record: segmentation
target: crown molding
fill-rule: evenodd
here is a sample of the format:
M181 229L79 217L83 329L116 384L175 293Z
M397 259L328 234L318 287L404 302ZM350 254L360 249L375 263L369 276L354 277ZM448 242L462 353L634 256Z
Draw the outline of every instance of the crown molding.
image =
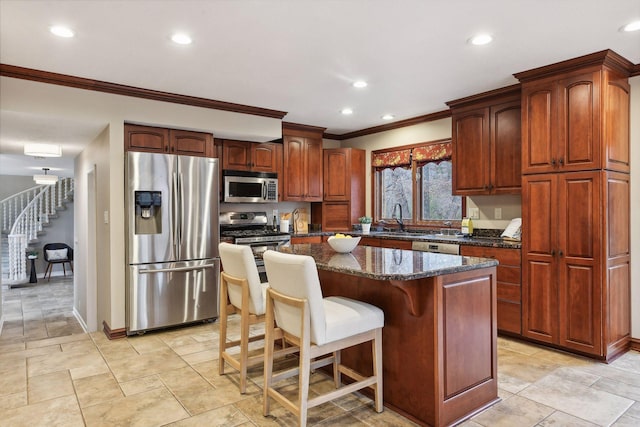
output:
M5 64L0 64L0 76L15 78L82 89L146 99L220 110L266 117L281 119L285 116L287 112L256 107L204 98L159 91L124 85L74 76L21 67Z

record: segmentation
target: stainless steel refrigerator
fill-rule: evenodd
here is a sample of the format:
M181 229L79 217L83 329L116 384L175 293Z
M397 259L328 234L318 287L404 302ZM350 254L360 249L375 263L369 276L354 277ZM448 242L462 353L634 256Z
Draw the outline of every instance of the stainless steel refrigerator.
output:
M127 334L141 333L148 330L212 319L218 317L219 281L220 264L218 251L219 233L219 206L218 159L127 151L126 188L127 241L126 324Z

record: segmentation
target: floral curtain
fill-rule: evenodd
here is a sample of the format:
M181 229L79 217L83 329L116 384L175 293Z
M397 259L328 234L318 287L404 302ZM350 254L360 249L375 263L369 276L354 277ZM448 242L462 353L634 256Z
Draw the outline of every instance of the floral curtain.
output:
M405 166L410 165L411 161L411 149L402 149L404 150L390 151L377 153L373 153L372 160L372 167L390 167Z
M442 143L429 144L424 146L414 148L412 153L413 157L413 160L419 161L436 162L447 160L451 159L452 153L452 149L451 142L446 142Z
M451 159L452 153L451 141L439 143L427 144L409 149L404 149L374 153L372 157L372 166L383 168L389 167L393 168L401 166L409 166L412 160L423 162L437 162Z

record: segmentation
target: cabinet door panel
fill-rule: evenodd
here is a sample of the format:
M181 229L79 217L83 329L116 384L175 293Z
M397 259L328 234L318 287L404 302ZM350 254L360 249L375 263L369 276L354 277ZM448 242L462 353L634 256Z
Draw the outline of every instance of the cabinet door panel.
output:
M294 137L285 137L284 156L284 163L286 166L286 172L284 178L284 191L283 200L302 200L304 196L303 188L304 176L304 147L305 143L304 138Z
M250 156L250 143L246 141L241 141L223 140L223 169L238 170L249 170Z
M313 202L316 201L322 201L323 193L323 170L322 139L306 138L306 175L305 173L307 187L305 195L305 201Z
M251 153L251 169L260 172L277 172L277 150L275 144L269 143L253 143Z
M536 173L553 171L552 158L555 162L555 147L556 131L554 126L555 112L555 99L557 91L554 84L548 83L541 85L531 85L523 88L522 97L523 113L522 111L523 140L522 173Z
M491 122L491 142L493 146L491 150L491 193L496 194L520 194L521 184L521 151L522 146L521 139L521 101L517 101L490 108Z
M595 278L593 268L587 265L568 265L560 267L564 272L560 289L560 332L559 341L560 345L595 354L600 354L600 309L599 292L594 282Z
M352 227L351 223L349 202L324 202L322 206L323 224L323 231L349 231Z
M557 198L555 194L555 189L557 180L554 175L534 175L525 177L523 181L523 199L528 200L527 204L522 206L523 223L528 226L529 232L523 234L523 253L532 253L550 255L556 248L554 247L557 228Z
M500 332L508 332L516 334L522 334L521 319L521 304L502 300L497 300L497 327Z
M630 87L626 78L617 78L609 72L605 73L606 91L605 108L603 120L603 135L606 140L602 142L606 145L606 169L615 170L628 173L630 170L630 146L629 141L630 113L629 109Z
M324 201L348 201L350 198L350 183L346 177L350 177L350 167L349 150L341 149L324 150L324 162L323 167L324 173L323 177L324 181Z
M169 129L125 124L125 145L127 150L164 153L168 152L169 148Z
M579 75L560 81L559 122L560 137L559 146L559 156L560 168L566 171L591 169L600 167L600 110L599 106L600 96L599 72Z
M544 260L528 260L524 267L527 276L523 282L523 335L532 338L551 343L557 336L558 303L557 290L557 282L555 276L555 264L551 258Z
M593 260L599 249L600 241L598 237L600 233L599 221L600 180L598 172L589 172L585 173L572 173L568 175L561 175L559 200L560 204L560 211L558 217L560 234L558 247L562 252L564 257L573 258L579 258Z
M213 139L213 135L205 133L177 130L170 130L170 150L172 154L206 157L213 157L214 153Z
M485 108L471 112L458 114L453 117L454 129L452 141L453 148L452 157L453 168L454 168L452 181L454 194L461 195L488 194L490 158L489 147L489 109Z

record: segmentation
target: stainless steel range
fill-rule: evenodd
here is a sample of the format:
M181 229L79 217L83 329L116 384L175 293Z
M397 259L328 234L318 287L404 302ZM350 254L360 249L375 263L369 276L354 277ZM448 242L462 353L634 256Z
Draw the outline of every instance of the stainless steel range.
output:
M222 212L219 217L221 241L243 245L251 246L253 252L260 277L263 282L267 280L262 254L269 249L274 249L290 242L290 234L282 232L273 226L265 212Z

